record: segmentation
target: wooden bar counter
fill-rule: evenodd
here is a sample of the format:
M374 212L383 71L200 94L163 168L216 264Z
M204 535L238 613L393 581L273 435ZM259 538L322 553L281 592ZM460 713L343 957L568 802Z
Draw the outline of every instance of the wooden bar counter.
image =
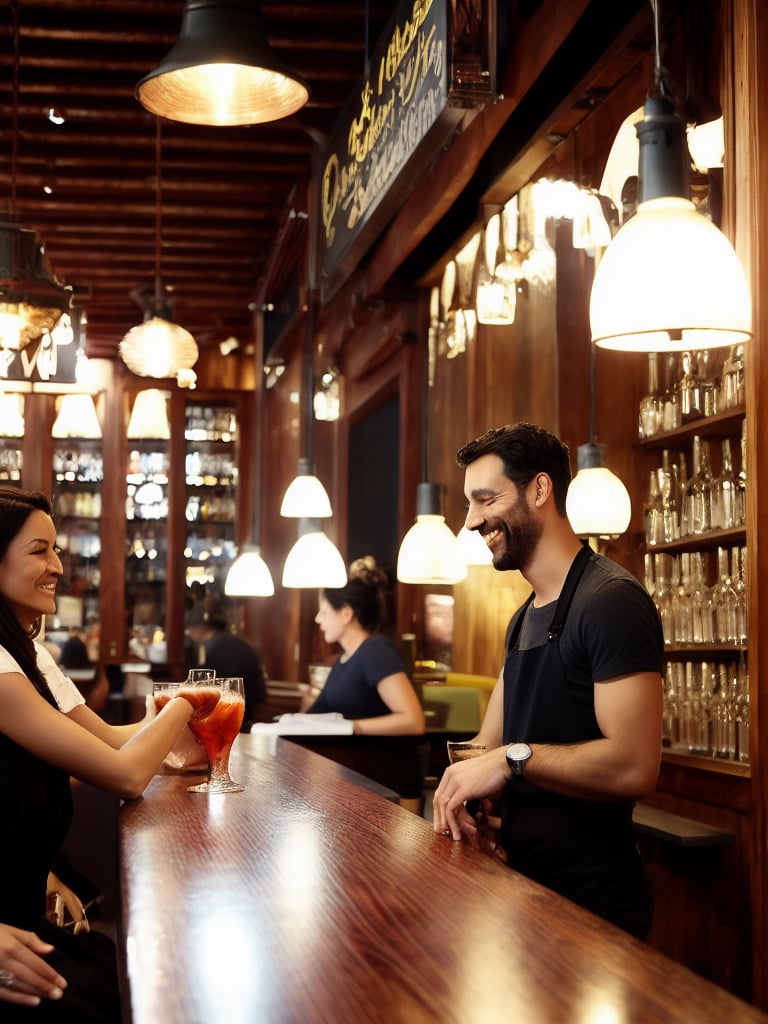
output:
M247 791L210 797L185 791L194 776L156 776L141 799L124 805L119 814L122 914L119 942L126 1022L137 1024L422 1024L508 1024L672 1022L768 1021L762 1013L581 909L464 845L433 834L430 824L353 781L348 770L300 746L272 738L243 735L235 743L230 770Z

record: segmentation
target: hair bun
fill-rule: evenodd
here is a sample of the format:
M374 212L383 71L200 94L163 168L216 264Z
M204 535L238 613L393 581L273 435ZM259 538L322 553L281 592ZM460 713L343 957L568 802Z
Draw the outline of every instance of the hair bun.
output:
M350 579L358 579L365 584L378 587L382 587L386 586L387 580L386 572L378 566L374 557L370 555L366 555L352 562L349 569L349 575Z

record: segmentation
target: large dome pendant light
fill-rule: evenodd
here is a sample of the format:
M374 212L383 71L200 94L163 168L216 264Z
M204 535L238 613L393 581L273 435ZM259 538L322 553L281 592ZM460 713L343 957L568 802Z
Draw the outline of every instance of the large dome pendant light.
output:
M689 158L683 121L676 114L668 83L668 74L660 59L659 20L660 0L651 0L655 33L654 86L646 101L643 120L636 125L639 144L638 209L609 244L596 271L590 302L590 317L593 343L602 347L626 351L661 352L708 349L741 343L752 337L751 302L746 277L731 244L712 222L697 211L690 199Z
M186 0L179 38L171 50L156 68L139 82L135 92L142 105L156 115L184 123L215 126L251 125L273 121L293 114L306 104L310 91L305 82L286 67L268 46L257 4L248 0Z

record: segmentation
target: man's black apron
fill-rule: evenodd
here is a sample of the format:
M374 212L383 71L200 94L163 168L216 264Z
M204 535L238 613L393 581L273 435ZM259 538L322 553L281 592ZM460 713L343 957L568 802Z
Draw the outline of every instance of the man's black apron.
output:
M501 842L508 856L508 865L643 939L650 929L653 909L653 893L632 836L632 801L588 801L563 796L538 788L523 778L510 780L503 793ZM516 649L530 596L508 640L504 671L504 742L571 744L601 738L593 702L579 703L574 697L561 660L559 642L572 599L592 551L585 545L574 559L558 600L545 644L528 650Z

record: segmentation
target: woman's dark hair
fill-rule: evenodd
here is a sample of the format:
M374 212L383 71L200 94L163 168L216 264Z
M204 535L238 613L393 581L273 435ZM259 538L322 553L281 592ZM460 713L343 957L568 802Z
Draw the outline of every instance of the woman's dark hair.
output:
M40 627L29 633L25 631L4 595L0 594L0 643L15 660L23 672L41 694L51 703L56 705L37 663L33 639ZM26 491L11 487L0 487L0 562L4 559L11 543L21 530L32 512L37 509L52 517L51 501L42 492Z
M571 472L568 447L557 437L542 428L530 423L522 422L489 430L460 448L456 455L457 464L464 468L485 454L496 454L503 463L504 475L514 483L519 491L523 491L538 472L546 473L552 481L556 508L562 516L566 516L566 497L571 478Z
M386 599L385 592L388 581L386 572L377 566L372 556L366 556L351 563L348 583L343 588L324 588L321 595L337 612L347 605L351 608L360 626L368 632L374 633L379 631L386 617Z

